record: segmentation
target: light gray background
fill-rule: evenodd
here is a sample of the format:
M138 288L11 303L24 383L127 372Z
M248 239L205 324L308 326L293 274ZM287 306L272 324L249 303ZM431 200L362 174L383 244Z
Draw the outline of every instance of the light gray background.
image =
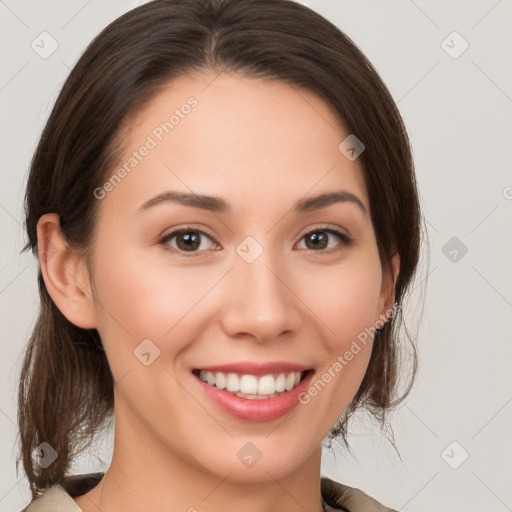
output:
M512 509L512 455L511 316L512 300L510 216L512 207L511 142L512 120L512 5L510 1L313 0L303 2L331 20L355 41L375 65L399 105L412 141L422 200L431 246L430 266L423 265L427 294L418 340L421 369L417 384L406 403L395 413L393 425L402 462L376 427L362 421L351 441L356 459L340 452L335 458L325 450L323 473L349 485L361 488L387 505L409 512L428 510L501 512ZM22 203L27 170L35 144L60 86L86 45L109 22L141 2L122 0L45 0L0 0L0 106L1 110L0 143L1 188L0 192L1 254L0 308L2 339L0 411L0 511L17 511L29 500L26 478L15 473L16 429L15 389L22 350L34 323L37 310L36 265L29 254L18 255L24 243ZM46 30L59 44L55 52L44 60L30 46ZM457 58L452 58L440 44L455 30L470 46ZM104 467L94 458L82 461L76 471L98 470ZM463 42L452 35L443 46L452 53L461 49ZM469 249L466 255L450 246L443 248L454 236ZM466 451L470 457L456 469L450 468L460 463Z

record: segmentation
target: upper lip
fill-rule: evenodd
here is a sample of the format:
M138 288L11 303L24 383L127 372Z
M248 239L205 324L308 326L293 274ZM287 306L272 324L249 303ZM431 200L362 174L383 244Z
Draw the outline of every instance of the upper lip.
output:
M273 362L262 363L248 362L236 362L224 364L205 366L195 368L195 370L200 370L216 372L231 373L248 374L257 376L261 376L274 373L295 372L301 372L313 369L312 368L299 364L290 362L278 361Z

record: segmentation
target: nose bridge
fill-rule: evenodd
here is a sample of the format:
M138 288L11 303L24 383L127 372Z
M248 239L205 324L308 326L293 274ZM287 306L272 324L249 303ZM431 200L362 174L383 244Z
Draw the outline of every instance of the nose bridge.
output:
M232 284L229 288L229 306L224 315L225 329L232 335L243 333L250 335L260 341L270 340L277 337L282 333L296 328L300 317L295 308L294 296L285 284L286 278L283 260L276 257L275 251L263 247L249 237L238 246L233 270L230 277Z

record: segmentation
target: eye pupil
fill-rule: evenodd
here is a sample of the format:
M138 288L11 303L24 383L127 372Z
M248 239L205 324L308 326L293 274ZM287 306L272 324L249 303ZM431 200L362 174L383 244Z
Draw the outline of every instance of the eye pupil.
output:
M312 242L312 246L310 247L309 246L307 241L308 248L321 248L322 249L327 247L328 241L328 237L325 233L319 232L315 232L310 234L308 238L308 240Z
M197 232L187 231L177 235L177 244L180 249L188 251L196 249L200 246L200 238ZM180 244L180 242L184 242L184 245Z

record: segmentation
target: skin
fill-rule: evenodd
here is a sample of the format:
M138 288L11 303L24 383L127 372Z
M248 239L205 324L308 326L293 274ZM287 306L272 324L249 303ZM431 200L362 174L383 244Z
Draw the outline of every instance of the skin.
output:
M321 512L320 475L321 443L354 396L365 374L371 351L371 341L306 405L299 404L286 417L266 422L245 422L222 412L201 390L190 368L240 361L289 361L313 367L320 377L364 330L388 315L394 296L394 277L383 273L369 211L370 207L360 160L350 161L337 149L348 133L325 102L311 93L276 81L265 81L228 74L203 73L176 79L135 115L124 121L125 161L172 111L194 96L199 104L118 184L101 199L89 266L63 242L57 214L47 214L39 220L38 231L41 268L49 293L64 315L77 326L99 330L115 381L115 437L112 462L101 484L75 501L84 511L175 510L224 511L233 507L250 512L295 511L299 505L310 512ZM169 190L217 196L230 203L231 213L217 213L167 202L136 213L147 200ZM293 213L292 206L301 198L343 189L359 197L367 212L349 200L305 213ZM195 256L189 257L176 237L165 244L158 242L165 235L189 225L206 233ZM264 250L252 264L239 257L235 248L248 236L252 236ZM133 354L143 339L151 339L161 355L146 367ZM236 454L249 441L261 452L261 459L251 468L241 463ZM327 248L312 246L310 231L329 237ZM335 235L321 230L328 227L349 235L355 243L348 245ZM399 263L397 255L392 261L396 279Z

